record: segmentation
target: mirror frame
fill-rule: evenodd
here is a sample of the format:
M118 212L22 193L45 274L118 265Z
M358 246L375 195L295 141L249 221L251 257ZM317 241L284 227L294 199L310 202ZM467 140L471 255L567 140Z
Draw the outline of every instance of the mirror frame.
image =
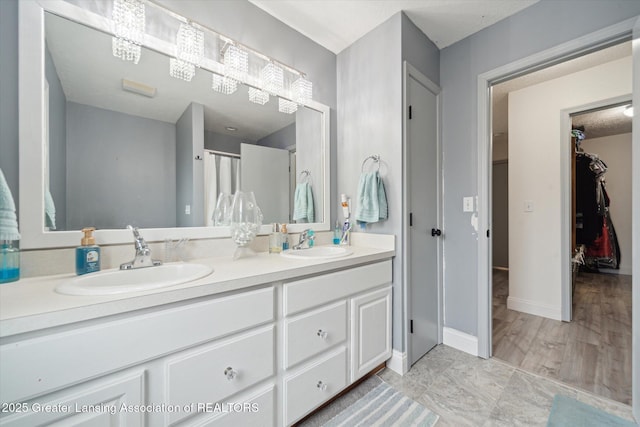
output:
M74 247L79 244L80 231L46 231L44 223L44 142L46 133L45 124L45 78L44 67L45 35L44 18L46 11L107 33L112 34L109 20L62 0L29 0L19 2L19 212L22 249ZM313 100L307 106L322 113L321 137L323 145L323 153L321 173L324 190L315 200L322 203L322 222L288 225L289 231L294 233L309 228L319 231L330 230L330 108ZM186 237L192 239L230 238L230 227L202 227L149 228L141 230L147 242ZM127 244L132 241L131 232L125 229L102 229L95 232L96 240L100 245L117 244ZM169 56L173 45L147 36L145 46ZM259 235L271 233L271 225L262 225Z

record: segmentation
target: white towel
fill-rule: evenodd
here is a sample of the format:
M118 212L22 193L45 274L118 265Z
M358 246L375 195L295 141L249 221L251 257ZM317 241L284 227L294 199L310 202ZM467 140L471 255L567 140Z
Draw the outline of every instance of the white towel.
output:
M11 241L16 240L20 240L20 235L18 229L18 225L15 210L15 204L9 188L2 170L0 168L0 240L7 240Z

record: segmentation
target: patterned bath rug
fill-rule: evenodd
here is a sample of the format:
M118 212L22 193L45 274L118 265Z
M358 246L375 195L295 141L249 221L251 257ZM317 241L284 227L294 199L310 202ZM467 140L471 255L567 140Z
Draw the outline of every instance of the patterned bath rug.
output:
M584 427L638 427L635 423L616 416L584 403L562 395L555 395L550 415L548 420L547 427L573 427L577 426Z
M423 406L397 391L384 382L380 384L366 394L326 423L323 427L353 427L357 426L370 427L392 426L397 427L431 427L438 421L438 416Z

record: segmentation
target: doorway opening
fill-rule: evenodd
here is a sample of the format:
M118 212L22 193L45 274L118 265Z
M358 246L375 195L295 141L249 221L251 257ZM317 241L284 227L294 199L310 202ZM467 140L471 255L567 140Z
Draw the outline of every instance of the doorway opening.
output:
M589 271L584 266L572 274L571 259L574 252L563 253L564 248L574 249L572 233L566 232L576 216L568 208L576 183L562 177L570 175L571 153L576 154L570 138L571 123L584 126L591 142L583 144L611 164L606 188L615 193L617 207L610 217L619 217L627 237L631 235L631 124L628 118L617 124L618 116L630 102L631 84L631 46L629 41L506 81L492 85L492 124L493 146L490 165L491 169L492 260L490 273L492 355L515 366L627 404L631 404L631 256L630 237L619 252L626 252L627 266L619 264L607 271L603 270L604 259ZM627 99L614 112L600 107L609 100L622 97ZM569 288L569 310L563 310L565 288ZM599 104L584 114L577 106ZM610 85L612 79L616 79L618 84ZM575 276L575 287L570 283Z

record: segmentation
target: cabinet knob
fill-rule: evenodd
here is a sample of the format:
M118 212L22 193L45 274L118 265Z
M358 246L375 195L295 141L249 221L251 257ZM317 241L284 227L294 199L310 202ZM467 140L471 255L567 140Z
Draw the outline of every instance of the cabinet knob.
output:
M234 380L237 375L237 371L236 371L231 367L227 367L224 371L224 375L225 375L228 381Z
M324 340L326 340L328 337L328 332L321 329L320 328L317 332L317 336Z
M327 388L327 384L323 383L322 381L318 381L317 386L318 389L322 391L325 391Z

